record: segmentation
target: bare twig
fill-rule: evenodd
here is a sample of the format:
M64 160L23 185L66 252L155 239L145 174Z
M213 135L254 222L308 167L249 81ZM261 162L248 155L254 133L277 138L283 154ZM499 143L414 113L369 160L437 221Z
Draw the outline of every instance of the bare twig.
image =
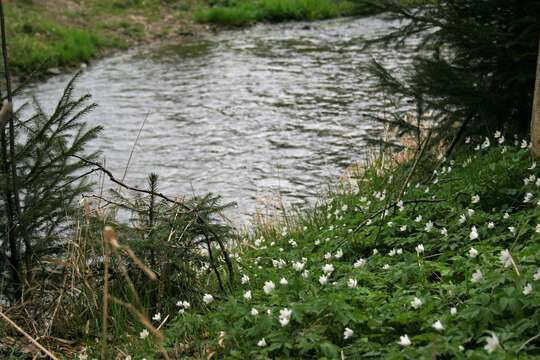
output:
M2 317L7 323L13 327L26 338L53 360L59 360L56 356L44 347L36 340L21 328L14 322L1 311L0 312L0 317Z
M428 132L427 136L423 144L420 152L416 158L409 172L405 181L402 186L397 198L396 202L399 202L403 196L406 189L413 175L420 160L423 156L428 146L431 136L432 132L431 128Z
M103 283L104 283L103 288L102 330L101 351L101 356L102 360L107 360L107 341L108 313L109 291L109 258L110 254L109 249L109 244L111 240L114 236L114 230L110 227L105 227L102 237L103 253L104 276Z

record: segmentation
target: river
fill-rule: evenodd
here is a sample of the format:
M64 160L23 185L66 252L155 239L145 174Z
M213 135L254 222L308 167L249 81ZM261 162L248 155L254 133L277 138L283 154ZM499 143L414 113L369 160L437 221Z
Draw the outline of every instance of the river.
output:
M255 212L276 208L283 204L303 206L311 203L334 182L347 166L365 157L369 149L365 138L381 136L381 125L361 116L369 106L381 103L383 94L373 95L374 81L364 68L373 57L398 71L410 60L411 51L386 50L376 46L362 51L363 41L387 32L392 24L380 17L349 18L309 23L289 23L277 25L259 25L242 30L226 31L185 42L180 45L138 49L98 61L84 70L77 87L79 93L90 93L99 107L86 119L92 124L102 125L105 130L93 149L100 149L107 165L116 176L121 177L143 120L148 117L136 146L125 182L142 187L149 172L157 172L161 177L160 191L173 195L188 195L212 192L222 195L225 202L234 201L239 205L226 213L237 224L246 223ZM45 109L51 109L71 75L63 74L33 86L25 93L35 95Z

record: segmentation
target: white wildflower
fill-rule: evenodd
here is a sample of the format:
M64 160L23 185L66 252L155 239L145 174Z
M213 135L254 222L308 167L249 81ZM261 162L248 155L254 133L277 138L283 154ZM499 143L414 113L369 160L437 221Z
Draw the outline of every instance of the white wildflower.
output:
M451 315L454 316L457 314L457 308L455 307L451 307L450 312Z
M477 194L476 194L472 196L471 201L474 205L475 204L480 202L480 196Z
M399 340L398 344L404 347L407 347L411 345L411 341L408 336L409 335L402 335L404 336L400 336L400 342Z
M280 284L285 286L288 285L288 281L287 279L283 277L283 278L280 279Z
M245 292L243 296L246 300L250 300L252 299L252 295L251 290L249 290Z
M249 283L250 279L248 275L244 274L241 278L241 284L244 284Z
M415 249L417 253L417 255L419 255L425 252L423 251L425 250L423 244L420 244L416 246Z
M532 284L528 283L527 283L522 292L524 296L525 294L526 296L532 293L533 289Z
M506 249L501 251L499 259L505 268L512 266L512 262L513 262L511 254L508 249Z
M152 317L152 321L153 320L157 322L161 321L161 315L162 314L158 313L156 314Z
M540 269L539 267L533 276L534 280L536 281L540 280Z
M149 335L149 331L147 329L143 329L139 334L140 339L144 339L148 337Z
M421 222L423 218L422 215L419 215L413 220L418 223L419 222Z
M473 273L471 278L471 282L475 283L480 282L483 278L483 273L478 269Z
M468 253L470 258L475 258L477 257L479 253L475 248L471 247L469 251L469 253Z
M328 276L322 275L319 278L319 282L322 286L323 285L327 284L328 280Z
M441 235L446 237L447 235L448 237L448 231L444 226L440 231Z
M191 304L189 302L185 301L178 301L176 304L177 306L185 309L189 309L191 306Z
M250 313L251 313L252 316L256 316L260 313L259 312L256 308L252 308Z
M267 345L267 344L264 338L263 338L257 342L257 346L262 347L266 347Z
M346 340L350 338L354 335L354 331L353 330L349 328L345 328L344 333L344 340Z
M492 336L487 338L486 339L486 344L484 347L485 350L489 353L491 353L497 349L498 346L499 348L499 340L495 333L492 333Z
M437 320L436 322L432 324L432 326L435 330L439 331L439 332L444 330L444 327L440 320Z
M532 193L528 192L524 197L524 198L523 202L526 203L530 203L534 196Z
M266 281L264 285L263 290L266 294L270 294L274 289L275 288L275 284L271 281Z
M471 240L475 240L478 239L478 232L476 227L474 226L472 226L469 237L470 237Z
M305 263L301 262L294 262L293 261L292 266L295 271L301 272L304 269L305 265Z
M291 315L292 315L292 310L287 309L289 308L285 308L281 310L280 309L279 321L282 327L286 326L289 323Z
M363 267L366 263L366 260L362 258L358 259L353 265L354 268L359 268Z
M494 222L489 222L487 226L489 228L487 229L491 229L495 228L495 226Z
M432 221L428 221L425 225L425 231L427 232L431 232L434 226L433 222Z
M417 297L415 297L410 303L413 308L415 309L419 309L423 304L422 300Z
M353 288L352 289L357 287L357 280L355 279L350 278L349 280L348 278L348 283L347 283L349 288Z
M210 294L204 294L203 298L203 302L206 304L208 304L214 301L214 299L212 295Z
M326 265L322 266L322 270L325 274L329 274L333 272L334 270L334 266L331 264L324 264Z

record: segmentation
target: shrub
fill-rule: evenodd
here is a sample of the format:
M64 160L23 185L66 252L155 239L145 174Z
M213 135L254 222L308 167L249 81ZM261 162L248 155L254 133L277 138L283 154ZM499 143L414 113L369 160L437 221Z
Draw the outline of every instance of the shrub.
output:
M419 39L417 47L418 54L403 78L395 78L391 72L376 63L373 69L380 81L381 88L391 96L398 107L411 100L416 100L424 115L430 113L427 120L436 122L438 132L444 137L451 137L457 131L453 129L456 122L464 123L469 134L487 135L502 129L510 134L525 134L529 131L540 25L540 2L533 0L458 0L430 2L423 6L415 8L404 6L393 0L355 0L362 6L375 11L385 11L389 18L401 21L395 30L376 42L398 47L406 40ZM401 112L401 121L406 116Z

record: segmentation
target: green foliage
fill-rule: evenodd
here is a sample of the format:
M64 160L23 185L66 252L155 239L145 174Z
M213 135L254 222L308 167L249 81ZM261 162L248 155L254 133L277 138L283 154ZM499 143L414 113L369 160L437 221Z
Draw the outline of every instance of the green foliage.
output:
M33 103L36 114L27 119L20 119L20 110L16 113L15 158L17 165L17 180L21 201L21 228L18 241L22 242L21 238L25 238L25 246L18 245L21 253L33 254L26 266L35 266L34 261L46 255L62 253L62 244L57 241L60 234L65 231L68 225L67 220L74 210L74 205L82 193L89 190L90 183L80 176L85 164L71 156L83 154L88 143L97 137L101 129L100 127L89 127L81 119L95 108L95 104L89 103L89 95L74 99L73 94L77 74L67 86L53 113L49 115L45 113L37 102ZM0 212L0 221L2 229L6 229L7 215L3 197ZM9 186L2 177L1 188ZM7 265L3 255L1 264L4 269ZM97 154L85 154L90 160ZM27 268L27 272L32 270Z
M505 129L509 132L523 134L528 133L531 114L536 62L538 51L538 35L540 31L540 3L535 0L449 0L433 2L429 5L415 8L405 6L394 0L355 0L359 5L375 11L384 11L390 19L402 20L396 30L376 41L398 48L406 41L417 41L418 56L403 78L395 78L395 69L389 70L376 63L372 69L379 79L381 87L391 98L398 109L411 100L416 100L423 111L424 119L435 122L440 137L452 137L456 131L451 127L457 122L462 123L469 118L466 130L469 134L490 134L497 129ZM401 112L400 120L406 115Z
M16 72L29 72L59 66L63 66L88 60L96 55L98 50L107 44L103 38L88 30L60 24L43 18L42 14L35 11L32 6L26 6L20 5L20 7L6 6L6 19L8 27L8 41L11 64Z
M247 276L232 297L177 315L167 331L170 346L181 350L183 356L199 356L213 352L220 358L360 358L418 359L467 357L476 359L532 357L540 355L538 333L540 314L538 285L540 264L538 188L536 184L540 171L531 160L527 150L512 146L478 147L438 166L437 173L419 172L408 188L401 204L394 202L411 163L389 168L383 161L375 163L361 174L356 191L336 192L326 203L295 219L289 217L287 224L257 228L246 244L238 248L239 270ZM501 344L490 354L484 348L493 333ZM280 312L285 308L292 310L290 321L283 326L279 323ZM320 281L325 263L334 266L323 286ZM398 343L403 335L408 335L413 344L405 348ZM275 289L268 294L262 290L267 280L275 283ZM510 250L512 262L501 261L501 251ZM477 269L484 275L480 281L471 281ZM423 304L416 309L410 304L416 296ZM445 329L439 331L431 327L438 319ZM354 330L352 337L344 339L345 327ZM479 255L470 257L471 248L475 248ZM350 279L357 280L357 286L349 286ZM532 293L523 291L532 283ZM264 337L266 346L256 345ZM474 236L472 227L477 228L478 238ZM251 290L251 300L243 295ZM284 277L287 285L279 283Z
M66 295L62 302L63 310L53 330L63 336L97 338L102 328L102 317L95 314L102 314L103 308L101 303L89 300L103 297L104 264L100 255L104 253L101 235L105 224L114 227L118 246L112 246L109 268L109 296L130 304L149 321L157 313L163 314L161 321L169 314L175 314L180 308L177 302L188 302L190 307L203 307L202 295L207 292L224 295L230 290L232 262L225 248L233 240L230 227L218 220L219 213L229 205L221 205L219 197L211 195L183 199L167 200L159 196L158 176L152 173L148 179L148 187L142 191L115 190L111 200L96 196L86 197L78 219L80 224L79 236L74 240L81 255L71 255L85 260L77 265L77 272L85 275L82 279L76 275L70 280L75 285L74 296ZM137 353L150 355L156 350L149 338L138 342L138 334L148 327L127 307L117 302L110 302L109 313L110 334L116 344L122 348L137 349ZM156 274L156 279L148 276L148 269ZM69 319L69 313L77 314L76 319ZM137 333L137 338L132 338L131 333Z
M360 12L350 1L320 0L266 0L250 1L240 0L236 1L218 2L215 7L199 9L195 14L196 21L231 26L245 25L263 21L272 22L276 22L294 20L318 20L356 14Z

